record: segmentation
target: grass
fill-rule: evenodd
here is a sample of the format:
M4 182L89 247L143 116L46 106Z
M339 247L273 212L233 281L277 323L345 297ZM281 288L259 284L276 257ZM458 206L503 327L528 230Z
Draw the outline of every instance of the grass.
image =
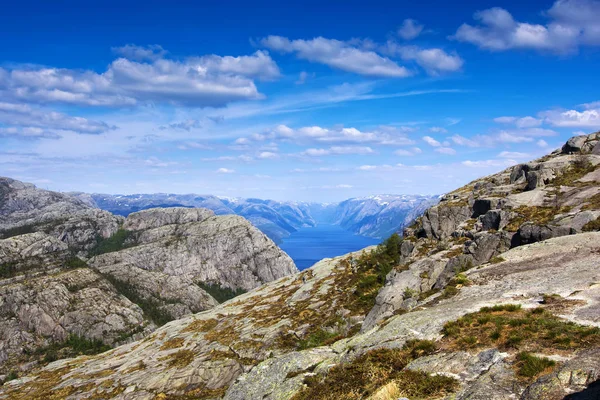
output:
M212 296L217 302L222 303L245 293L246 293L246 290L239 288L234 290L230 288L223 287L218 284L199 282L198 286Z
M99 237L95 246L89 252L89 256L96 256L102 254L118 251L132 246L131 239L134 233L121 228L114 234L108 238Z
M583 231L585 232L596 231L600 231L600 218L596 218L598 219L589 222L585 224L582 228Z
M527 222L531 222L537 225L545 225L552 221L558 214L562 214L570 211L570 207L566 206L560 207L530 206L521 206L513 210L520 215L512 220L505 228L506 231L515 232L520 228L520 226Z
M12 277L16 275L18 271L17 267L17 263L13 262L8 262L0 264L0 278L8 278Z
M548 373L556 364L556 362L544 357L539 357L527 352L521 352L516 357L517 361L516 366L518 375L527 378L535 378L545 373Z
M140 295L135 288L135 287L127 282L117 279L111 275L107 274L102 274L115 288L118 292L129 299L133 303L137 304L142 310L146 318L152 320L156 325L161 326L175 319L168 313L160 308L160 302L152 298L145 298Z
M495 264L500 263L506 261L503 257L499 256L493 256L489 261L490 264Z
M586 200L586 204L583 205L582 210L600 210L600 193L593 196L592 196Z
M159 359L162 361L166 360L169 367L180 368L186 367L188 365L194 360L195 354L190 350L180 350Z
M4 383L17 379L18 379L18 374L16 371L12 370L5 376Z
M310 348L322 346L330 344L336 341L340 338L340 333L335 331L330 331L320 328L310 334L305 338L300 340L298 344L298 350L304 350Z
M560 186L573 186L578 184L575 182L587 174L594 171L597 168L592 164L591 164L585 156L580 156L573 161L567 168L565 168L562 174L551 181L550 185L559 187Z
M404 369L415 358L433 353L436 349L435 344L429 341L410 341L401 349L380 349L369 351L351 362L334 366L324 375L312 375L305 378L306 387L291 399L296 400L320 399L324 400L343 399L363 399L380 392L382 388L388 385L393 385L397 388L396 392L412 399L418 398L429 399L436 398L452 392L457 389L458 383L455 379L440 375L434 376L421 372Z
M466 315L454 321L445 324L442 332L448 347L455 350L467 348L471 349L489 347L497 347L501 349L514 349L526 351L551 351L572 350L600 345L600 328L579 325L559 318L542 308L527 310L521 309L519 305L509 304L482 308L480 311Z

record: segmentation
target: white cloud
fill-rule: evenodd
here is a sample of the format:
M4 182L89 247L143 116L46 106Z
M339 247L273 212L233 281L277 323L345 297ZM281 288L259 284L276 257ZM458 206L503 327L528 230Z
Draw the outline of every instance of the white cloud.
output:
M57 103L93 106L129 106L141 103L167 103L194 106L210 106L219 107L236 100L258 99L262 97L255 85L253 79L273 79L279 76L279 68L265 51L257 51L253 55L236 57L211 55L178 61L160 58L145 62L140 62L124 58L115 59L103 73L56 68L28 67L9 69L0 68L0 97L14 101L44 103Z
M539 115L544 118L545 122L558 127L587 128L595 129L600 127L600 108L590 108L582 111L572 110L553 110L541 112Z
M429 128L429 131L433 133L448 133L448 132L445 128L435 126L437 127L433 127Z
M502 116L504 117L500 117L494 118L494 122L499 123L506 124L510 123L514 123L517 119L516 117L508 116Z
M352 185L346 184L339 184L335 186L337 187L336 188L348 189L353 187Z
M235 170L226 168L219 168L216 172L220 174L231 174L235 172Z
M405 40L411 40L419 36L423 30L424 26L413 19L405 19L400 27L397 32L398 36Z
M550 19L548 23L544 25L516 21L507 10L497 7L475 12L474 17L480 24L476 26L464 24L459 27L453 38L465 42L470 42L482 48L494 51L500 51L512 49L534 49L562 53L573 52L577 50L579 46L595 46L600 45L600 2L596 0L557 0L546 14Z
M529 158L533 157L529 154L527 153L517 152L503 151L497 155L499 158L510 159L520 159Z
M521 118L520 118L515 121L515 125L519 128L525 128L536 127L542 124L542 120L529 116Z
M260 159L275 159L279 158L279 155L277 153L266 151L259 153L257 157Z
M456 152L453 148L447 147L439 147L434 150L435 151L441 154L450 155L455 155L456 153Z
M405 149L399 149L394 152L394 154L401 156L412 156L423 153L422 152L422 150L420 148L416 147L413 148L409 150Z
M331 143L348 144L375 144L399 146L404 146L416 143L406 135L407 127L381 127L372 131L362 131L352 127L347 128L343 127L327 128L316 126L307 126L294 129L285 125L279 125L276 127L263 133L253 134L246 138L236 139L235 144L247 144L269 140L291 142L299 144Z
M421 139L431 146L435 147L439 147L443 145L440 142L429 136L425 136Z
M369 171L377 169L377 166L373 165L363 165L357 168L359 170L365 171Z
M459 135L455 135L451 137L451 140L456 144L460 146L475 147L480 147L480 143L479 143L475 141Z
M327 149L321 148L310 148L302 152L301 155L314 156L339 155L352 154L356 154L361 155L370 154L374 153L373 149L369 147L361 146L334 146Z
M385 54L398 56L405 60L409 60L414 61L431 75L437 75L441 73L454 72L460 70L465 62L456 53L450 54L439 48L422 48L415 46L409 46L401 45L389 40L382 50Z
M16 126L28 128L39 128L47 130L63 130L86 134L99 134L114 129L114 126L110 126L104 122L91 120L86 118L70 116L59 112L41 110L27 105L0 102L0 122L8 126Z
M168 52L159 45L139 46L131 44L126 45L121 47L113 47L112 51L116 54L129 59L139 61L154 61L158 59L163 58Z
M549 145L545 140L541 139L536 142L536 144L537 146L543 148L547 148Z
M390 77L397 78L411 76L411 72L388 58L383 57L373 51L360 49L342 41L320 37L309 40L291 40L285 37L277 36L269 36L260 40L260 44L272 50L284 53L296 53L298 58L327 65L333 68L362 75L380 77Z
M310 78L314 78L315 74L314 73L310 74L305 71L301 71L299 75L298 80L296 80L295 84L300 85L306 83L307 79Z

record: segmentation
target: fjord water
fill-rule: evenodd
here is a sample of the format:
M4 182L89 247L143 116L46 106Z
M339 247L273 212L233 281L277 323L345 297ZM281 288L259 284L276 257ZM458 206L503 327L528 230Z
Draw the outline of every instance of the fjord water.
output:
M299 270L304 270L324 258L329 258L338 256L370 246L380 243L382 240L356 235L336 225L320 224L314 227L300 228L289 237L279 246L292 258Z

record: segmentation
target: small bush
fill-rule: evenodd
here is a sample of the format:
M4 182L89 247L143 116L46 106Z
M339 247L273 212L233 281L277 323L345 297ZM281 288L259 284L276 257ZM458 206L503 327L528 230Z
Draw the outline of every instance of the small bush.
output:
M18 374L16 371L12 370L6 375L4 382L8 382L13 380L18 379Z
M299 341L298 346L298 350L304 350L310 348L318 347L329 344L335 342L337 338L341 338L340 333L334 331L330 331L322 329L318 329L318 330L310 334L305 338Z
M517 356L517 361L516 366L518 375L528 378L534 378L543 373L547 371L556 365L555 361L549 359L544 357L539 357L535 356L530 353L526 352L520 352Z

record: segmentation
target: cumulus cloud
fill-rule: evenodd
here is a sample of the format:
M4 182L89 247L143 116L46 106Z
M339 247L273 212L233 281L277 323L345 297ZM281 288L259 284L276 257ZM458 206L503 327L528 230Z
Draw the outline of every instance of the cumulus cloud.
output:
M494 118L494 122L502 124L513 124L519 128L527 128L536 127L541 125L543 121L540 119L529 116L519 118L511 116L505 116L501 117Z
M429 75L437 75L441 73L454 72L460 70L464 63L461 57L455 53L450 54L439 48L423 48L416 46L410 46L400 45L390 40L384 48L384 53L391 55L396 55L400 57L404 60L409 60L414 61L426 71Z
M440 142L433 138L429 136L425 136L421 139L431 146L435 147L439 147L443 145Z
M357 47L343 41L319 37L309 40L293 40L280 36L269 36L260 40L261 45L271 50L283 53L295 53L298 58L327 65L335 69L367 76L397 78L410 76L411 72L390 59L382 56L373 51Z
M70 116L62 113L51 111L46 111L23 104L4 103L0 101L0 123L10 126L16 126L24 128L33 128L45 130L58 130L71 131L84 134L99 134L115 128L114 126L110 126L104 122L91 120L86 118ZM19 132L23 133L30 132L28 136L32 136L31 132L39 132L36 130L26 130L20 129ZM54 136L56 135L46 131L46 135ZM40 132L37 136L41 136Z
M421 148L415 147L411 149L399 149L395 151L394 150L394 154L401 156L412 156L423 153L422 152Z
M226 168L219 168L216 172L220 174L231 174L235 172L235 170Z
M208 106L219 107L233 101L261 98L253 79L273 79L279 76L279 68L265 51L257 51L253 55L236 57L211 55L189 58L183 61L178 61L161 58L145 61L137 61L126 58L119 58L113 61L103 73L56 68L36 67L20 67L12 69L0 69L0 97L22 102L53 103L92 106L129 106L141 103L166 103L199 107Z
M422 33L424 26L417 21L413 19L405 19L402 24L398 29L397 33L402 39L407 40L411 40L417 37Z
M275 153L276 152L265 151L264 152L260 152L257 157L257 158L262 159L275 159L279 158L279 154Z
M502 51L512 49L531 49L562 53L574 52L581 46L595 46L600 45L600 1L594 0L557 0L545 14L550 19L545 25L517 21L507 10L497 7L475 12L474 19L480 23L474 26L465 23L459 27L453 38L460 41L473 43L481 48L496 51Z
M588 105L593 107L582 107L586 109L580 110L573 109L569 110L550 110L539 113L539 116L543 118L545 122L557 127L588 128L595 129L600 127L600 107L593 108L594 104L592 103Z

